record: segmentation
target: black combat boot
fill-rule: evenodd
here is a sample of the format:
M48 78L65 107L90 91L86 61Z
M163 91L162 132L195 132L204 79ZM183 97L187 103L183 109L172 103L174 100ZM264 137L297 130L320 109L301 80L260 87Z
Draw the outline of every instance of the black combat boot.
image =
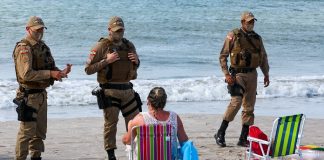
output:
M247 140L247 137L249 133L249 125L245 125L245 123L242 127L241 135L240 136L239 140L237 144L238 146L247 147L248 147L249 144Z
M108 156L108 160L116 160L115 153L114 154L114 149L109 149L108 151L107 149Z
M43 158L39 157L31 157L31 160L41 160Z
M223 120L221 125L218 131L214 136L215 140L216 140L216 144L220 146L221 147L226 147L225 138L225 133L228 126L229 122L225 120Z

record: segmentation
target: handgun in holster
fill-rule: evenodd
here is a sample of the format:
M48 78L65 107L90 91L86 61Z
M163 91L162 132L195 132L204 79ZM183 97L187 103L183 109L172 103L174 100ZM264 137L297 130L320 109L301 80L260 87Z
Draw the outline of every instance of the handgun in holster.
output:
M228 93L232 96L239 96L243 97L243 95L245 91L243 87L239 84L236 81L236 79L235 82L233 85L228 85L230 84L227 85ZM229 70L231 76L233 76L231 77L235 79L235 76L236 78L236 73L235 69L230 67ZM226 80L225 81L226 83Z
M95 87L97 88L93 89L91 93L93 93L91 94L97 97L97 101L99 109L104 109L108 107L112 106L111 101L109 98L110 97L106 97L104 91L105 90L101 88L97 89L99 87Z
M19 99L15 98L14 100L13 98L13 103L17 104L16 111L18 115L18 121L27 122L36 121L37 119L33 117L33 114L38 112L37 111L34 107L33 109L32 107L27 105L25 98Z

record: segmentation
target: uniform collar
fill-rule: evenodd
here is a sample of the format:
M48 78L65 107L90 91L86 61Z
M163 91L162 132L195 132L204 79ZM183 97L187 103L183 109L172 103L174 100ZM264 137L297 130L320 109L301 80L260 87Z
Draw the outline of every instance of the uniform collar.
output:
M35 40L28 36L27 35L25 39L33 46L37 44L38 43L40 42L35 41Z
M254 30L250 32L245 31L241 26L240 30L244 33L242 34L250 36L253 35L251 36L256 35L256 31L255 33Z
M240 29L244 34L248 34L247 33L243 28L242 26Z

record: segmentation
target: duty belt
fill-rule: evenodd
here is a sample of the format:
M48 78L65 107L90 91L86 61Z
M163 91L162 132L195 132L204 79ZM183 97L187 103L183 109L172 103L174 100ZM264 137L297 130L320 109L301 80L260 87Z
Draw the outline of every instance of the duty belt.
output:
M252 72L256 69L254 68L232 68L235 72L236 73L247 73Z
M23 92L26 94L31 94L40 93L45 91L45 89L27 89L23 88Z
M106 83L104 84L100 84L100 87L106 89L110 89L125 90L132 89L133 87L132 83L126 84L116 84Z

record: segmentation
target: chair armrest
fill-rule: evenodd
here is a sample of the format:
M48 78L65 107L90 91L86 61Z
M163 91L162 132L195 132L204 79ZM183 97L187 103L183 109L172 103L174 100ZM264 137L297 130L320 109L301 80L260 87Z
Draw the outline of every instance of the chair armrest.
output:
M125 147L125 151L130 152L132 148L131 149L131 145L127 145L126 143Z
M133 151L131 145L127 145L126 143L125 148L125 150L128 156L129 160L131 160L133 157Z
M270 143L270 142L260 139L248 136L247 139L248 141L257 142L262 143L260 144L265 144L269 145Z

